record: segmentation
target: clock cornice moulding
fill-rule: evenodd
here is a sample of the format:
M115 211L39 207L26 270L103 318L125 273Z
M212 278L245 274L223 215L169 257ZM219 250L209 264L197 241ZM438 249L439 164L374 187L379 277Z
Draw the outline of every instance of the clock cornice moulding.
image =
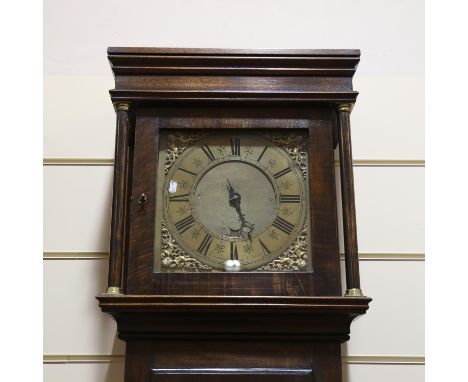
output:
M336 50L332 49L312 50L267 50L205 49L188 48L184 49L172 48L139 48L109 47L108 56L113 72L117 74L233 74L268 75L274 71L274 75L306 75L348 76L352 77L356 70L360 57L360 50Z
M260 101L279 102L318 102L353 103L359 93L352 90L352 79L360 59L360 50L260 50L196 49L140 48L108 48L108 56L115 78L116 88L110 91L113 102L144 101L218 101L223 102Z

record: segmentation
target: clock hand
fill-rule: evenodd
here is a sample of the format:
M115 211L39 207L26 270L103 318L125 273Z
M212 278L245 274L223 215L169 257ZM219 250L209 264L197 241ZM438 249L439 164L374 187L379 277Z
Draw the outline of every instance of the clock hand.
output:
M252 240L252 232L254 228L254 224L249 222L245 219L245 215L242 213L240 204L241 202L241 195L234 190L227 178L227 188L229 192L229 205L234 208L235 208L237 213L238 213L241 224L239 231L241 236L247 236L251 242ZM248 232L244 232L245 229Z
M228 179L227 181L227 188L229 192L229 205L237 210L238 206L240 209L241 196L239 193L235 192L234 188L231 185Z
M244 219L244 215L242 214L240 205L241 201L241 195L235 191L233 187L231 185L228 179L227 180L227 188L229 192L229 205L234 208L235 208L242 222Z

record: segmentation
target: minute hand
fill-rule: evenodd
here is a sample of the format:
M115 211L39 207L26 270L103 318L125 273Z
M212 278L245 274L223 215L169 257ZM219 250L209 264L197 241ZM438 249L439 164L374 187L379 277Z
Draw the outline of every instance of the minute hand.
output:
M247 230L246 234L250 241L252 239L252 232L255 224L250 223L245 219L245 215L242 213L240 203L241 205L241 195L235 191L227 179L227 188L229 192L229 205L235 208L241 222L240 231L241 236L244 236L244 230Z

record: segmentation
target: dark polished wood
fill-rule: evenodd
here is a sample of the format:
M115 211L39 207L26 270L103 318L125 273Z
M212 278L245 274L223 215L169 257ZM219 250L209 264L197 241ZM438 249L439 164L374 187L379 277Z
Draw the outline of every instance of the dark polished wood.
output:
M117 116L115 154L112 207L110 249L108 283L108 290L111 294L122 290L122 279L125 247L126 243L126 220L128 208L128 197L129 161L129 144L130 130L129 109L130 105L127 103L116 103L115 106Z
M352 77L359 61L360 50L283 50L261 51L243 50L132 48L109 48L108 57L115 75L116 88L110 91L113 101L192 102L201 102L212 101L233 103L238 102L354 102L358 93L352 90Z
M343 217L343 234L345 253L346 277L347 291L353 291L360 290L360 282L357 235L355 203L353 166L351 140L350 123L351 104L345 104L338 107L339 119L339 140L340 162L341 184L341 193Z
M132 313L174 313L183 312L188 314L197 313L209 314L215 312L222 312L228 315L235 312L248 314L257 313L267 316L273 313L282 313L293 316L300 314L304 315L337 314L351 319L365 312L368 308L369 297L358 297L354 298L344 297L318 297L314 296L304 297L284 296L280 297L274 296L221 296L167 295L118 295L100 294L97 298L103 311L111 314ZM302 330L294 326L283 327L283 331L293 332ZM224 320L218 324L227 326L238 319L231 315L230 322ZM334 324L325 320L320 320L315 324L326 327ZM158 326L151 329L163 333L167 331L167 327ZM314 331L314 326L305 325L304 329ZM217 330L213 327L209 329L207 324L204 330ZM277 334L277 328L270 328ZM275 319L274 315L270 317L270 321ZM205 325L197 321L196 325ZM165 324L172 325L169 321Z
M113 103L132 103L130 115L123 105L117 108L117 125L109 280L109 287L122 288L123 294L103 294L97 297L102 311L115 317L119 337L126 342L125 382L255 381L314 382L341 382L341 344L349 339L350 325L353 319L365 313L371 299L363 296L343 297L340 275L334 156L334 148L340 144L341 171L345 235L347 288L360 288L357 249L349 113L345 106L354 103L358 93L353 90L352 81L360 56L359 50L251 50L140 48L108 48L108 56L115 78L115 89L110 91ZM159 202L156 198L159 134L164 130L179 131L196 129L300 130L308 135L309 168L311 272L249 272L171 273L154 272L153 265L155 240L161 234L155 231L155 216ZM139 205L138 200L143 193L147 202Z
M340 344L335 342L319 341L312 343L305 341L272 338L268 339L250 340L241 338L237 339L209 340L184 340L170 341L161 339L157 343L143 340L132 341L126 350L132 354L127 356L125 374L126 379L134 381L158 381L183 382L216 381L247 382L269 381L274 382L316 382L320 381L335 382L341 381L341 375Z
M108 56L113 72L119 75L134 74L164 74L227 75L283 76L310 77L322 76L339 77L353 76L359 62L360 50L240 50L206 49L126 48L108 48Z
M99 299L102 310L111 314L116 318L120 338L127 342L126 381L152 380L153 375L166 376L168 381L198 381L202 374L215 375L220 381L228 376L234 381L258 381L259 375L274 377L283 376L285 381L317 381L336 382L341 381L341 355L340 344L349 339L350 322L368 309L369 298L322 297L270 297L144 296L136 295L118 296L100 295ZM259 369L271 372L262 374Z
M341 295L340 261L336 254L339 250L337 224L338 226L336 200L334 155L333 147L332 118L330 114L330 119L314 121L309 128L309 174L310 204L311 240L313 271L312 276L315 282L315 287L312 295L322 296L331 295L336 296Z

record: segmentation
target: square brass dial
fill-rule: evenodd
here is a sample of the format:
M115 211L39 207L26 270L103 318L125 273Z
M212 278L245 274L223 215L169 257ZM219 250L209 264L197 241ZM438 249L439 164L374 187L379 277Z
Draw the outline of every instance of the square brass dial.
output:
M307 143L307 134L299 130L261 131L254 130L242 131L235 130L183 131L163 130L160 134L157 177L157 200L154 272L217 272L221 271L302 272L311 271L309 200L309 177Z

